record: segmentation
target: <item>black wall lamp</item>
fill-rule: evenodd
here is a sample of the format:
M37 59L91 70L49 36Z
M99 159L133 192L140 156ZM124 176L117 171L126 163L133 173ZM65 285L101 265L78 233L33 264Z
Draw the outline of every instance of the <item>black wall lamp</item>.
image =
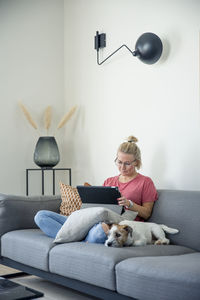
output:
M105 33L99 34L98 30L96 33L95 40L95 48L97 52L97 61L98 65L102 64L122 48L125 47L132 55L137 57L138 58L144 63L149 64L153 64L157 62L161 56L163 48L162 42L160 38L155 34L150 32L145 33L140 36L136 42L135 46L135 50L133 51L126 45L124 44L117 49L106 58L103 61L99 62L99 49L106 47L106 35Z

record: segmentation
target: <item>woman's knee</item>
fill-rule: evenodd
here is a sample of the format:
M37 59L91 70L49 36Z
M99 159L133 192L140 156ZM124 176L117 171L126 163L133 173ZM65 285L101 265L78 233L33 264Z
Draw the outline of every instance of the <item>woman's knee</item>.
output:
M88 234L85 239L85 242L94 243L98 243L103 244L105 241L107 237L107 236L104 231L101 223L97 223L99 224L96 224L92 227L88 233Z
M34 218L35 223L38 225L40 224L41 220L42 220L47 217L48 214L46 213L49 212L45 210L41 210L39 211L38 211Z

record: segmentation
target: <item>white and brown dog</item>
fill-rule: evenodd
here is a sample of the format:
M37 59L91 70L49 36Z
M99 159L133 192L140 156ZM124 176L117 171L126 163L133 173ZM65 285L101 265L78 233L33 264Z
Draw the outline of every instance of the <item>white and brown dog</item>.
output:
M108 224L109 228L108 234L108 238L105 243L106 246L111 247L135 246L143 246L148 244L163 245L163 244L167 245L171 242L165 237L165 232L169 233L174 234L179 232L179 230L169 227L165 225L161 225L154 223L131 221L126 220L116 224Z

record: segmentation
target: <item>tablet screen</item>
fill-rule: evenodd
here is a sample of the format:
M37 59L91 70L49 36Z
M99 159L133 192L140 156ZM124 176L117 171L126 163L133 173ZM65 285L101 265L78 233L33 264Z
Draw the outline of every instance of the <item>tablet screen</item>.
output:
M77 186L77 190L78 190L80 196L83 203L89 203L108 204L113 204L118 205L117 198L121 197L121 195L117 187L94 186Z

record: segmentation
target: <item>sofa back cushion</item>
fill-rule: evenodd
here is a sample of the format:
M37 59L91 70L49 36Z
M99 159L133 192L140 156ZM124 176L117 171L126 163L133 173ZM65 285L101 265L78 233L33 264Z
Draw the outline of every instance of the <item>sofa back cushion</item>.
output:
M5 233L11 231L21 229L25 229L38 228L34 221L34 217L39 210L49 210L59 212L59 208L61 201L60 196L22 196L2 194L0 192L0 237Z
M158 190L159 199L156 202L153 209L152 215L148 221L149 222L154 222L160 224L164 224L169 226L175 228L179 229L179 233L174 235L170 234L169 237L172 244L184 245L200 252L200 191L192 191L170 190Z

